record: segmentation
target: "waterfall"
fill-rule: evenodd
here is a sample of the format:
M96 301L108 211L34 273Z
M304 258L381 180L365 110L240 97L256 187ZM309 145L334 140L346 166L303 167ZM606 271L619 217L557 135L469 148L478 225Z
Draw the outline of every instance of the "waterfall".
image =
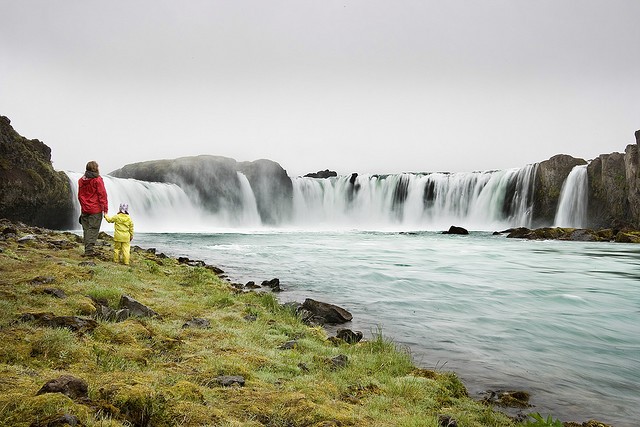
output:
M495 230L518 226L530 226L533 185L537 165L529 165L523 168L465 173L408 173L384 175L355 175L334 177L327 179L302 177L292 178L292 192L291 215L279 226L327 229L409 229L440 230L457 225L473 230ZM119 203L127 202L138 231L159 232L199 232L224 228L245 229L263 227L256 195L247 177L238 171L238 203L221 203L215 210L200 201L198 193L187 187L183 188L174 184L141 181L103 176L109 200L109 213L116 214ZM78 173L67 172L73 188L77 193L77 181L82 175ZM73 195L78 211L77 194Z
M201 209L195 198L188 195L182 188L173 184L141 181L133 179L114 178L107 175L102 175L108 197L110 215L117 214L119 204L124 202L129 204L129 212L134 222L136 231L143 232L194 232L207 230L217 227L227 227L231 225L233 216L226 212L215 214ZM77 198L77 181L83 174L72 172L65 172L70 180L76 209L75 218L79 215L80 208ZM112 230L112 225L104 221L101 230Z
M581 228L586 227L588 195L588 184L587 165L578 165L572 169L562 185L558 206L554 222L555 227L564 227Z
M449 173L377 175L346 176L324 179L299 177L293 179L294 214L293 221L295 225L308 227L341 226L358 228L403 227L439 230L454 224L477 230L488 230L518 226L530 226L533 185L537 165L529 165L524 168L496 171L465 173Z

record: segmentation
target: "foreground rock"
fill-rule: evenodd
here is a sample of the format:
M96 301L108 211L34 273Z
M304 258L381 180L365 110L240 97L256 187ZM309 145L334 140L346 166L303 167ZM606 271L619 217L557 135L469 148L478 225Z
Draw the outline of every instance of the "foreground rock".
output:
M49 393L60 393L72 399L88 398L88 387L87 382L82 379L74 377L70 375L63 375L55 379L49 381L35 394L38 395Z
M303 319L306 323L323 325L324 324L340 324L348 322L352 320L352 314L339 306L310 299L305 299L305 300L301 307L303 311Z

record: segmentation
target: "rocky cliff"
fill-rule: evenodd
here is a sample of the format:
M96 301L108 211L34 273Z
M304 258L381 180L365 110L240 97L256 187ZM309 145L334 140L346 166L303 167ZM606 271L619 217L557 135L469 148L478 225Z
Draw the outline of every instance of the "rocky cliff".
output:
M589 193L588 216L591 227L631 228L640 229L640 160L638 152L638 145L640 141L640 131L635 132L636 144L631 144L627 146L624 154L618 153L604 154L593 160L587 168L589 183Z
M145 181L174 183L196 198L202 206L213 212L217 212L223 209L233 211L242 206L242 184L237 172L242 172L247 178L255 196L258 209L263 223L268 224L276 224L290 216L292 201L292 183L286 172L278 163L268 160L260 160L252 162L237 162L233 159L219 156L202 155L168 160L150 161L126 165L122 168L112 172L108 175L121 178L132 178Z
M635 133L636 143L628 145L624 153L603 154L589 162L587 168L588 185L587 228L604 228L623 229L627 228L640 229L640 157L639 152L640 130ZM585 160L566 155L557 155L538 164L534 186L533 227L545 227L553 224L563 183L574 166L588 164Z
M23 222L29 225L33 225L56 229L63 229L71 227L73 207L70 184L67 175L63 172L56 172L53 168L51 161L51 151L49 147L37 139L30 140L19 135L12 127L7 117L0 116L0 217Z
M560 154L539 163L536 173L534 185L533 216L533 224L535 227L546 226L553 224L563 183L573 168L578 165L582 165L588 163L583 159L575 158L571 156Z

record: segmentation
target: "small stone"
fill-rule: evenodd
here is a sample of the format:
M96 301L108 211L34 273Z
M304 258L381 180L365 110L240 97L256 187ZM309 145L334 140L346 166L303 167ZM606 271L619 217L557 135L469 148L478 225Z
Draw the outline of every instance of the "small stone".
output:
M220 376L215 378L216 382L224 387L228 387L234 385L244 386L245 382L245 378L241 376L236 376L227 375L223 376Z
M285 350L288 349L292 349L296 348L297 344L297 341L295 340L291 340L284 343L277 348Z

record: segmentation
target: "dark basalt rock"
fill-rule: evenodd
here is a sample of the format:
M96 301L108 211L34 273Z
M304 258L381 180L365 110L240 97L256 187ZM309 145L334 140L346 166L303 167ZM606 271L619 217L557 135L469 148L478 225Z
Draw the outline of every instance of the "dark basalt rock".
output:
M91 332L99 325L95 320L76 316L56 316L51 313L25 313L20 316L20 320L25 322L30 320L40 326L56 328L66 328L79 333Z
M333 171L328 170L330 169L326 169L323 171L319 171L315 173L309 173L303 176L305 177L316 178L325 179L337 176L337 172Z
M46 416L31 423L29 427L79 427L84 426L76 416L66 413L58 413L50 416Z
M338 329L336 333L336 337L350 344L354 344L362 340L364 334L360 331L353 331L349 329Z
M485 394L481 401L485 404L508 407L515 408L526 408L532 406L529 404L530 394L525 391L515 391L495 390L497 391L488 390Z
M448 415L439 414L438 417L438 426L441 427L458 427L458 422L452 417Z
M54 288L45 288L41 291L44 293L53 296L57 298L64 299L67 297L64 291L60 289Z
M443 234L450 234L463 235L467 235L470 233L465 228L457 226L450 226L449 231L445 231L441 233Z
M147 317L160 317L160 315L152 309L132 298L126 295L122 295L119 305L120 309L127 309L130 311L130 315L134 316Z
M332 369L337 369L346 367L348 364L348 357L345 355L341 354L334 357L328 360L328 364L330 365Z
M209 320L202 318L192 318L183 324L182 329L189 328L207 329L211 327L211 324Z
M506 238L519 238L533 240L556 240L579 241L612 242L613 241L623 243L640 243L640 231L630 230L617 230L605 229L599 230L553 227L546 227L535 229L529 229L524 227L520 227L504 231L503 233L508 233Z
M297 340L292 340L288 341L279 346L278 348L284 350L295 349L297 346Z
M51 161L51 151L49 147L37 139L30 140L19 135L12 127L7 117L0 116L0 217L49 228L58 229L71 228L74 208L71 193L71 185L67 176L64 172L56 172L53 168Z
M318 301L311 299L306 299L302 305L301 308L309 313L309 316L303 316L303 320L308 323L317 324L339 324L351 321L353 316L346 310L338 306L331 304Z
M215 377L215 382L224 387L229 387L234 385L241 386L245 386L245 379L243 376L235 375L226 375L222 376Z
M36 396L47 393L61 393L72 399L78 399L87 398L89 394L89 388L85 380L69 375L62 375L57 378L47 381L36 394Z
M50 380L42 386L42 388L35 395L39 395L47 393L60 393L74 400L88 397L88 385L83 379L77 378L70 375L61 375L60 377Z
M266 287L270 288L273 292L281 292L282 290L280 287L280 282L278 278L273 278L275 279L267 280L263 281L261 285L262 287Z

